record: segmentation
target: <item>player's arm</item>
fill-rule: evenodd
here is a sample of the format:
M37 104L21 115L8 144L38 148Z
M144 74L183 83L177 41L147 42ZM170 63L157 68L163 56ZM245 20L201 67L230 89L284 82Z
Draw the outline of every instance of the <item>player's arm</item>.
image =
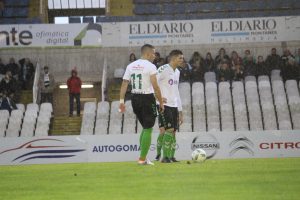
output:
M160 111L164 111L164 108L163 101L160 88L159 88L156 76L156 74L152 74L151 76L150 74L150 79L152 86L154 90L155 96L159 102L160 110Z
M120 103L119 107L121 113L122 111L122 113L125 112L125 100L124 102L125 96L129 82L129 80L127 80L123 79L123 80L120 91Z

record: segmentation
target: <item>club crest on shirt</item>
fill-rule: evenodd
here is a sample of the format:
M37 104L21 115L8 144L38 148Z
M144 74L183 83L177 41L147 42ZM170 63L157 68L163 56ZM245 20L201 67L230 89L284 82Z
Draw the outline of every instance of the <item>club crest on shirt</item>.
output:
M169 79L168 83L171 85L176 84L178 84L178 81L177 80Z

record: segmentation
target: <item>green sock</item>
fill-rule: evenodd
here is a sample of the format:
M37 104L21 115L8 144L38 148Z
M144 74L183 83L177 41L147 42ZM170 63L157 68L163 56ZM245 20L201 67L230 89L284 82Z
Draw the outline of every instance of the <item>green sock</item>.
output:
M140 145L141 150L140 155L140 159L142 160L146 159L146 157L148 153L151 143L152 128L147 128L149 129L143 129L143 134L141 138L141 147Z
M175 154L176 146L176 138L174 133L172 136L173 137L172 140L171 148L170 153L170 158L173 158Z
M141 148L142 139L143 137L144 129L142 129L142 131L140 135L139 141L140 147Z
M160 155L161 154L161 150L163 145L163 140L164 134L159 134L158 138L157 139L157 155Z
M167 157L169 158L170 154L170 150L172 141L172 133L171 133L167 131L164 133L163 140L163 156L164 158Z

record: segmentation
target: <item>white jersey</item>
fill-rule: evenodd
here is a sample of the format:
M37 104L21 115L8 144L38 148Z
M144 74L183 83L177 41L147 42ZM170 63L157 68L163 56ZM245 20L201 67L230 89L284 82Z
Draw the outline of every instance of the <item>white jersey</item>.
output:
M168 64L161 66L158 70L157 76L158 84L161 90L162 96L164 99L165 97L167 101L168 102L163 104L170 107L177 107L179 111L182 111L182 107L181 100L179 93L179 83L180 71L177 69L173 70L173 68Z
M154 93L153 87L150 80L150 76L153 75L157 74L157 71L156 66L149 61L144 59L138 59L127 66L125 73L123 77L124 80L128 80L131 82L132 88L131 93L136 94L149 94Z

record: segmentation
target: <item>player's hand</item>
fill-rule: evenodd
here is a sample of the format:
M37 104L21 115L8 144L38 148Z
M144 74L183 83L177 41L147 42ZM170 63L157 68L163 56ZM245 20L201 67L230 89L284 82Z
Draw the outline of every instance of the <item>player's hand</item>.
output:
M162 113L164 112L164 106L165 105L161 104L159 106L159 112Z
M125 111L125 104L124 103L120 103L119 107L119 111L120 113L124 113Z
M164 98L162 98L163 102L163 103L167 103L167 98L162 97Z
M182 112L179 112L178 119L179 124L180 126L183 122L183 116Z

